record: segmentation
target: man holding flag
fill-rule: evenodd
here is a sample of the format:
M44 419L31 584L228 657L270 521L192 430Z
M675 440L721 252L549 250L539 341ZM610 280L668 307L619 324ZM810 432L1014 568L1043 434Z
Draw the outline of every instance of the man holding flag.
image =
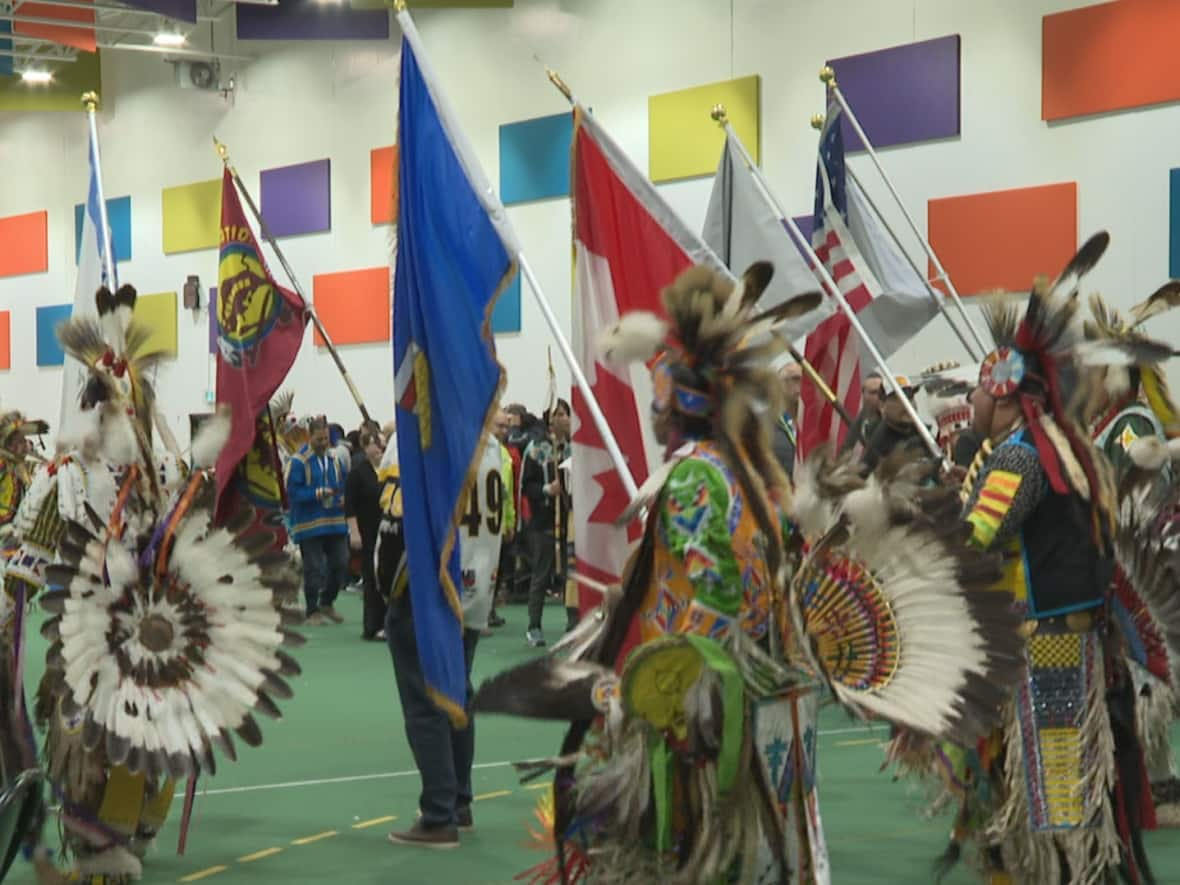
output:
M489 321L494 302L515 272L516 239L439 89L409 14L399 7L398 20L403 32L399 116L399 187L401 195L394 296L393 327L398 452L409 587L391 599L386 628L409 743L422 779L419 818L408 831L389 834L392 842L439 848L456 847L459 829L471 827L471 768L475 737L467 715L470 668L478 631L463 629L458 525L469 512L469 489L497 408L502 370L495 356Z

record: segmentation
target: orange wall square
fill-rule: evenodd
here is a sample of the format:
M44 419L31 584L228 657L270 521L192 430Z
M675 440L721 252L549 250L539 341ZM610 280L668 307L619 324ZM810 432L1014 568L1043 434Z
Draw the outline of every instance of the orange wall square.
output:
M6 371L11 369L11 311L0 311L0 371Z
M22 22L14 22L14 33L20 35L48 40L91 53L98 51L95 30L80 27L51 25ZM93 9L83 9L38 3L27 0L19 5L18 13L23 16L91 24L95 24L95 13Z
M1180 56L1176 39L1180 29L1180 4L1172 0L1120 0L1044 16L1042 31L1042 119L1055 120L1180 100Z
M960 295L971 295L994 290L1029 291L1037 274L1056 275L1075 253L1077 245L1077 186L1075 182L934 199L928 203L928 238Z
M375 225L396 223L398 212L398 185L397 170L398 150L397 145L372 149L370 176L371 222Z
M41 211L31 213L0 218L0 268L0 276L11 276L43 272L48 271L48 211Z
M391 333L391 272L388 266L343 272L315 275L313 279L313 300L315 309L335 345L389 341ZM323 346L323 340L317 331L315 335L315 346Z

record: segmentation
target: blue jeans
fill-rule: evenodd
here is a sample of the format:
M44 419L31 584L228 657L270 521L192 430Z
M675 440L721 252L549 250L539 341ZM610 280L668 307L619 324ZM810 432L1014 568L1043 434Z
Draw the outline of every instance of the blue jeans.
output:
M299 542L302 558L304 591L308 617L321 608L333 606L335 599L347 580L349 552L347 534L312 536Z
M420 664L408 592L390 604L385 621L386 640L391 652L397 687L401 703L407 739L422 781L419 808L423 827L448 827L456 825L456 811L470 807L472 800L471 776L475 739L474 724L469 712L468 727L462 730L454 729L447 715L435 706L428 695ZM463 639L467 681L468 706L473 692L470 682L473 658L479 635L476 630L465 630Z

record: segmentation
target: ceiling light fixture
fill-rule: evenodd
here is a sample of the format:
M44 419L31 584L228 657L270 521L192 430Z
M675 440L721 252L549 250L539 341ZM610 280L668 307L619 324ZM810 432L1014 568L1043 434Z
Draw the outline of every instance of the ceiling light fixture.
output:
M177 33L171 33L164 32L155 35L153 41L156 45L166 47L180 47L185 45L187 41L185 35Z
M21 80L26 83L37 84L47 84L52 82L54 78L53 72L46 70L27 69L21 72Z

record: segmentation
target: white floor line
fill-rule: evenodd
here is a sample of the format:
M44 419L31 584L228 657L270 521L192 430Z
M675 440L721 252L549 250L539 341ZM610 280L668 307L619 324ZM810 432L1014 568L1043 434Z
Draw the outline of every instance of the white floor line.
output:
M198 790L197 797L244 793L376 780L410 776L416 776L419 772L411 770L308 780L215 789ZM821 730L817 733L820 737L885 730L882 728L874 728L870 726L855 727ZM472 766L477 770L511 766L513 761L501 761L497 762L479 763ZM173 801L183 801L183 791L179 789Z

